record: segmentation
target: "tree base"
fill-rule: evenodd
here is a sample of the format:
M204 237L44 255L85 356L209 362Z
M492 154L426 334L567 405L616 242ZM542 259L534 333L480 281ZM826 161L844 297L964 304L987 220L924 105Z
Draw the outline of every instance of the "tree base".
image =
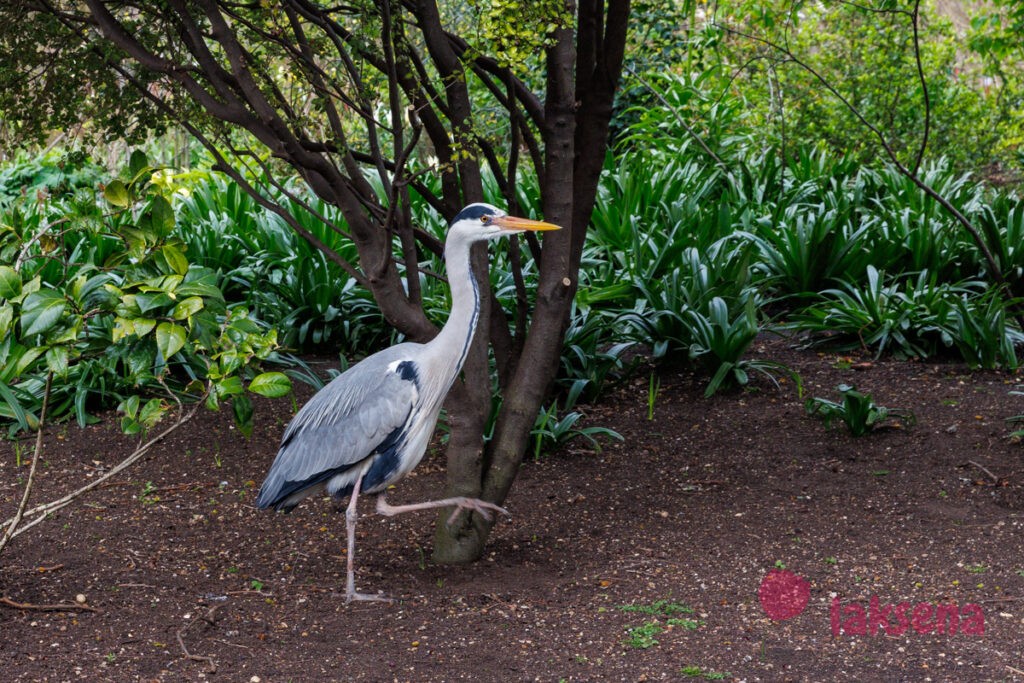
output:
M477 514L470 515L468 520L464 517L456 521L455 525L448 527L447 522L451 511L442 511L436 523L432 560L439 564L467 564L477 561L482 557L492 524Z

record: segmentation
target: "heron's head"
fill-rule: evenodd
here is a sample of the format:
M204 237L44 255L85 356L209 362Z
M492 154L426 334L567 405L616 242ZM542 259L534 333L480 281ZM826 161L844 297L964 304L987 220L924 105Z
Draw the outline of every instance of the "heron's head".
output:
M461 210L453 220L449 229L449 238L454 235L460 235L472 241L491 239L527 231L543 231L560 229L560 226L549 223L507 215L504 211L486 203L474 203Z

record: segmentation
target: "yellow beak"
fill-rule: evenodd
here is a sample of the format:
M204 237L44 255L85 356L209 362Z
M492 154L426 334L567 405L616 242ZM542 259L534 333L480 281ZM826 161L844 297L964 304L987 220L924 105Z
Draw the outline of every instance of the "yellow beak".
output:
M491 222L504 230L517 231L545 231L561 229L561 226L555 225L550 223L512 216L494 217Z

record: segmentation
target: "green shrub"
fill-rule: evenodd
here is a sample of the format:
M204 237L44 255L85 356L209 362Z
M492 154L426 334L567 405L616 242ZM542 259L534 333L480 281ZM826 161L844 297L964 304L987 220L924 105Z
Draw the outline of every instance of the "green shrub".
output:
M37 156L22 154L0 168L0 206L8 206L14 201L21 197L36 199L38 195L59 198L71 196L78 189L93 189L106 175L105 171L89 159L87 155L79 151L71 151L63 153L52 150Z
M924 95L916 61L909 7L869 7L851 3L799 3L783 2L759 6L756 13L744 2L732 2L718 7L717 20L764 40L785 46L823 77L882 134L905 164L912 166L925 134ZM944 155L959 169L983 169L998 161L1018 168L1016 153L1024 128L1019 103L1024 92L1024 84L1016 67L1017 53L983 52L990 25L978 20L968 30L958 29L932 2L921 5L920 59L931 110L928 156ZM727 74L739 73L726 84L739 91L750 105L750 124L766 145L783 145L788 149L825 144L832 151L872 162L880 157L876 138L839 98L827 91L815 75L759 40L724 31L718 55L728 65ZM966 11L980 17L988 7L965 6ZM763 57L751 61L751 53Z
M251 414L243 380L252 379L251 390L270 396L288 392L290 384L280 372L257 374L259 366L273 358L277 333L253 319L244 307L229 308L211 270L188 262L183 244L173 236L175 217L168 188L142 154L135 153L123 176L105 183L102 209L75 213L74 207L89 204L44 200L18 204L3 214L0 248L6 265L0 265L0 415L14 419L22 429L35 427L47 374L57 377L49 404L49 416L56 419L73 414L82 425L89 420L88 411L120 401L125 431L149 429L181 396L204 396L211 408L229 400L243 429L249 429Z

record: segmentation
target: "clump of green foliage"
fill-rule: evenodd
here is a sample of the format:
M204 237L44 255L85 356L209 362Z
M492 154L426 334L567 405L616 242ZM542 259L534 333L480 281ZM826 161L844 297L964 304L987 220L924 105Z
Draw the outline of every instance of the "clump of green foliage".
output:
M723 680L732 676L731 672L717 672L703 669L702 667L695 665L689 665L684 667L679 671L683 675L692 678L702 678L706 680Z
M633 649L648 649L658 644L657 636L662 633L669 627L680 627L686 630L695 630L705 623L695 619L677 616L693 614L694 610L690 607L662 599L649 605L637 604L618 606L619 611L655 616L656 620L650 620L641 625L627 627L627 637L622 644Z
M52 150L41 155L20 154L13 160L0 167L0 207L8 206L17 199L24 197L35 199L45 197L69 197L77 190L94 188L106 175L106 171L91 161L85 153L79 150L62 153Z
M912 165L920 144L933 142L926 152L933 160L941 154L957 169L977 169L1000 163L1011 168L1019 165L1017 151L1024 134L1024 117L1015 103L1024 95L1024 80L1014 65L1021 55L1021 42L1004 40L1005 14L994 6L964 8L973 15L969 26L958 26L931 1L918 6L916 44L913 6L882 5L870 7L853 3L796 3L788 1L758 4L756 13L745 0L721 4L710 25L718 34L715 53L723 64L722 78L729 78L749 106L749 122L766 143L790 149L822 145L835 152L868 161L878 157L878 140L851 108L882 132L897 155ZM761 59L750 60L751 52Z
M15 203L0 216L0 316L0 415L13 419L18 428L35 428L48 374L55 378L47 410L50 420L72 415L83 425L90 420L89 411L120 399L123 428L130 433L150 429L182 397L203 397L211 409L229 401L243 430L251 428L252 408L245 390L277 397L290 392L290 380L280 372L260 372L261 365L271 360L277 347L277 331L253 319L244 307L228 307L212 271L189 262L182 242L174 236L173 182L140 153L135 153L120 177L107 182L100 197L89 193L65 200L31 197Z
M851 435L856 437L864 435L889 421L896 420L911 427L916 421L914 415L911 411L881 406L875 403L870 394L864 394L851 385L841 384L837 388L843 398L840 403L817 397L808 399L805 403L805 409L809 415L821 418L829 428L837 420L845 424Z

